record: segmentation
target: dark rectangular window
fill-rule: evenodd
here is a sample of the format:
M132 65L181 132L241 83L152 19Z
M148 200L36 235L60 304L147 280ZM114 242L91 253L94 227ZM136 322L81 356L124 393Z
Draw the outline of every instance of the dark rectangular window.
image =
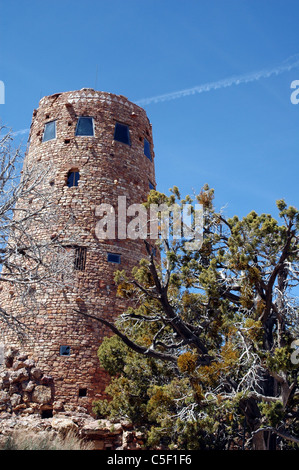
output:
M74 266L76 270L81 270L81 271L85 270L86 262L86 258L87 248L85 247L76 247L75 250L75 255Z
M79 117L78 120L75 135L78 136L93 136L94 134L93 118L91 117Z
M86 397L87 395L87 388L79 388L78 396L81 397Z
M114 136L114 140L124 143L128 145L131 145L130 139L130 135L128 126L118 123L116 123L115 127Z
M70 354L70 346L64 345L62 346L60 346L60 356L69 356Z
M53 409L44 409L42 410L41 411L41 418L44 419L52 418L53 416Z
M121 255L112 253L108 253L107 256L107 261L110 262L120 264L121 260Z
M144 153L147 158L151 161L152 161L151 151L150 148L150 144L147 139L144 139Z
M52 121L45 124L43 136L43 142L44 142L55 139L56 137L56 121Z
M78 186L78 184L80 177L80 173L77 171L69 171L67 178L67 186L69 187Z

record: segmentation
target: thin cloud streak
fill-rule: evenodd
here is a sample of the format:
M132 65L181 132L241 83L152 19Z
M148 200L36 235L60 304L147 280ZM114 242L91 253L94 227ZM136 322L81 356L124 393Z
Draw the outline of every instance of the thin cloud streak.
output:
M142 106L154 103L158 103L166 101L178 99L187 96L215 90L221 89L235 85L243 84L256 81L276 75L276 76L289 71L299 66L299 54L296 54L285 60L282 64L270 69L266 69L238 76L234 76L224 79L207 83L187 89L182 90L170 93L142 99L135 101L136 104Z
M187 96L224 88L236 85L252 82L271 77L273 75L277 76L298 67L299 69L299 52L298 54L291 56L279 65L270 69L266 69L238 76L234 76L224 79L204 84L190 88L170 93L142 99L134 101L137 105L142 106L154 103L158 103L178 99ZM30 129L22 129L12 133L13 136L23 135L29 133Z
M30 129L29 128L27 129L23 129L13 132L12 133L13 136L23 135L29 133Z

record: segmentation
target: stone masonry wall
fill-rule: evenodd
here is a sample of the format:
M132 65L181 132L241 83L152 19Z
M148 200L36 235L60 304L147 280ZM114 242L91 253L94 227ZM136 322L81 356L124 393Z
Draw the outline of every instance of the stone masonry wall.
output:
M63 230L63 243L73 258L75 246L87 248L85 270L73 270L70 287L49 286L37 287L36 294L38 306L35 311L28 312L13 286L4 287L0 294L1 305L10 314L15 316L26 325L25 334L21 339L5 322L0 321L0 344L6 351L11 348L22 349L34 363L53 379L52 388L53 400L75 407L84 407L90 411L94 400L105 396L104 391L109 378L99 365L97 350L104 337L110 334L109 330L96 321L77 312L91 313L112 321L127 308L126 301L117 297L114 276L116 269L131 270L145 254L143 240L100 240L96 237L95 228L98 220L95 209L102 203L107 203L117 208L118 196L126 196L128 205L145 201L149 192L149 182L155 186L153 139L151 126L144 110L130 102L125 97L95 91L90 88L77 91L57 94L43 98L34 112L30 133L30 143L25 162L29 168L39 165L49 170L40 185L40 191L46 190L57 207L58 219L54 225L44 228L37 224L33 231L37 239L45 240ZM79 116L94 117L94 136L74 136ZM131 146L114 140L114 130L116 121L129 126ZM42 141L45 123L56 120L56 138L46 142ZM66 183L69 170L79 171L80 175L78 186L68 187ZM121 264L107 262L107 252L121 255ZM144 155L144 137L150 144L152 161ZM60 355L60 346L69 346L70 354L66 356ZM32 200L26 200L24 204L35 204ZM72 214L72 223L68 222Z

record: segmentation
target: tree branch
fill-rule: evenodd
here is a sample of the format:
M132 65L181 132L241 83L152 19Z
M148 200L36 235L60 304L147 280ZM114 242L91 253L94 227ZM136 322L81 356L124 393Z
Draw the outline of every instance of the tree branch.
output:
M260 428L255 431L252 433L253 435L257 434L261 432L269 431L272 432L285 439L296 443L299 444L299 438L296 437L284 432L282 432L272 427L263 427L265 428Z
M171 362L176 365L177 363L177 358L171 355L158 352L148 348L146 348L137 344L131 340L124 334L112 323L100 317L75 309L73 310L79 314L97 321L103 324L108 327L111 331L121 338L124 343L130 348L136 352L140 354L158 359L165 361Z

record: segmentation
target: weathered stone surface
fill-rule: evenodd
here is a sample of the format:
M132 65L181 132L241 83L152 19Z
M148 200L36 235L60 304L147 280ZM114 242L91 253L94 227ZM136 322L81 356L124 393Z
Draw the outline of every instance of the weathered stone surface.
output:
M29 379L29 372L25 369L27 368L22 368L13 372L10 376L10 383L14 384L13 383L25 381Z
M47 387L44 385L37 385L34 389L32 395L32 401L36 403L43 404L50 404L52 399L52 397L51 388Z
M42 419L34 414L30 414L30 409L26 409L28 415L12 416L10 413L0 412L0 446L15 431L20 431L23 433L33 433L43 438L58 435L66 436L70 430L83 439L92 442L95 449L99 449L103 450L109 448L122 450L133 449L140 449L144 442L144 437L140 432L134 431L132 424L125 422L112 423L106 420L99 420L93 419L90 415L81 413L67 414L69 413L58 413L54 418Z
M8 370L0 374L0 389L8 389L10 385L9 376Z
M10 398L10 400L12 407L15 407L21 403L21 395L17 394L13 394Z
M64 410L64 406L63 402L58 400L59 401L54 401L53 404L53 410L57 412L62 411Z
M6 403L10 401L10 397L9 393L4 391L0 391L0 404Z
M34 360L30 359L26 359L24 362L24 365L25 367L30 369L34 367L35 365L35 364Z
M28 358L28 354L20 353L22 354L17 353L16 356L16 362L25 362Z
M22 382L21 387L22 385L22 390L25 392L32 392L35 386L35 382L31 380L28 382Z
M71 418L63 417L60 418L56 417L58 418L53 418L51 421L51 427L56 431L66 433L71 431L75 431L74 432L78 430L78 426Z
M19 360L15 361L14 360L13 366L13 370L17 371L18 370L26 367L25 362L26 361L22 361Z
M41 379L41 383L45 385L48 385L52 383L53 381L53 380L52 376L47 375L43 375Z
M16 356L18 351L17 350L13 348L10 348L6 351L4 359L5 365L8 368L12 366L14 359Z
M39 380L42 376L43 375L42 371L38 368L32 368L31 371L31 377L36 380Z
M35 362L31 359L27 359L27 356L18 355L14 354L10 363L10 368L1 373L0 378L0 411L28 414L35 413L41 414L43 406L49 406L52 410L52 381L50 376L44 376L41 370L35 368ZM34 375L40 379L29 379L29 371L33 368L39 371ZM18 368L21 363L27 367ZM41 378L45 377L44 382Z

